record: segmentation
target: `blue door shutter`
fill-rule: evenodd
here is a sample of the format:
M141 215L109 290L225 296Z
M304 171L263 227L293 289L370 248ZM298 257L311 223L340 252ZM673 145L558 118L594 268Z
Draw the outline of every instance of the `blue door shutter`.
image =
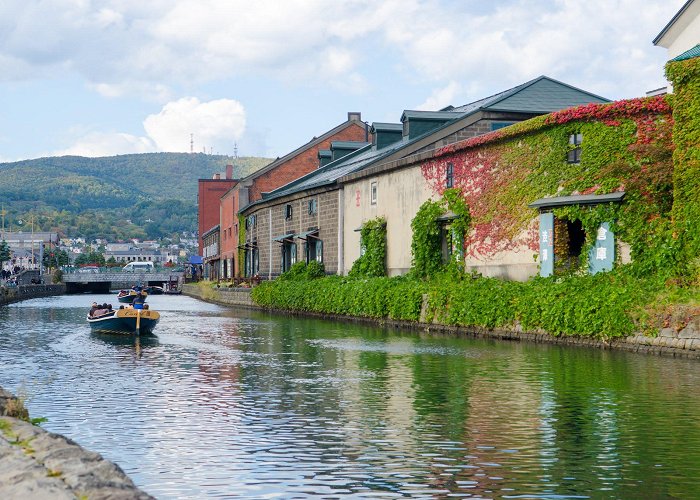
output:
M544 277L551 276L554 270L554 216L552 212L540 214L539 229L539 248L540 270L540 276Z
M610 230L610 224L604 221L599 227L596 236L595 243L589 251L589 274L595 274L612 270L615 257L615 248L614 235Z

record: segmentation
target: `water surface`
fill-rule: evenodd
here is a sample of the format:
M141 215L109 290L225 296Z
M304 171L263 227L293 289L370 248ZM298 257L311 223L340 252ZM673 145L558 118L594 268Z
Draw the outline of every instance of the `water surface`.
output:
M334 322L237 311L178 296L151 296L148 302L163 314L156 336L139 340L92 334L84 318L92 301L117 303L115 295L79 295L32 300L0 308L0 386L26 397L31 416L49 418L42 427L62 434L118 463L142 489L161 499L226 497L267 498L700 498L700 362L571 347L547 346L426 335Z

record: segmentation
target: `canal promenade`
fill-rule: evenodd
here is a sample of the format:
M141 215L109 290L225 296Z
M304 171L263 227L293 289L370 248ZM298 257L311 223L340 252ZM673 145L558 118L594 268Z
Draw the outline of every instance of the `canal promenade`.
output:
M0 387L0 498L15 499L47 499L56 500L86 498L93 500L104 499L149 499L153 497L139 490L118 466L98 454L84 449L68 438L49 432L27 421L28 414L22 403L14 396Z
M500 340L558 344L622 350L636 353L700 359L700 317L692 315L692 311L679 310L667 320L668 325L658 330L655 336L646 335L640 332L624 337L605 339L580 336L556 336L544 331L525 331L517 324L509 329L504 328L492 329L476 327L460 327L442 324L436 321L430 323L423 321L416 322L391 320L386 318L377 318L331 315L310 312L274 310L280 313L311 317L332 319L385 326L408 330L451 334L479 338L490 338ZM216 288L206 289L195 284L185 284L182 292L189 296L224 306L265 310L253 301L250 288ZM423 310L420 318L426 318Z

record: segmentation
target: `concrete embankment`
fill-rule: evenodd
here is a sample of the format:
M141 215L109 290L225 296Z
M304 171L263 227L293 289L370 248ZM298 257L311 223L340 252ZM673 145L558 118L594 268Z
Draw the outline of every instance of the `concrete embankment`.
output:
M28 415L22 403L10 393L0 388L0 499L44 499L48 500L79 499L111 499L120 500L153 498L136 487L119 466L103 458L98 454L84 449L69 439L47 431L26 421Z
M677 318L669 318L668 322L671 326L658 330L656 337L638 333L628 336L604 340L597 338L578 336L557 336L542 332L525 332L517 325L511 329L492 329L459 327L434 323L413 322L349 316L330 315L308 312L286 311L272 311L281 313L371 324L418 331L424 331L482 338L492 338L502 340L573 345L609 349L616 349L641 353L700 359L700 317L691 317L679 312ZM244 288L231 288L205 289L193 284L183 285L183 293L192 297L222 305L267 310L256 305L251 298L251 290Z
M59 295L65 294L66 288L64 284L44 284L30 285L21 285L13 287L8 287L0 286L0 306L11 303L29 299Z

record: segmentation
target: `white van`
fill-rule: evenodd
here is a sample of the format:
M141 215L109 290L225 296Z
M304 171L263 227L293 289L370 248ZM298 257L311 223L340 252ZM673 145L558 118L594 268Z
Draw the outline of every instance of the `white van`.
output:
M130 262L123 267L123 272L151 272L154 270L154 266L153 262Z

